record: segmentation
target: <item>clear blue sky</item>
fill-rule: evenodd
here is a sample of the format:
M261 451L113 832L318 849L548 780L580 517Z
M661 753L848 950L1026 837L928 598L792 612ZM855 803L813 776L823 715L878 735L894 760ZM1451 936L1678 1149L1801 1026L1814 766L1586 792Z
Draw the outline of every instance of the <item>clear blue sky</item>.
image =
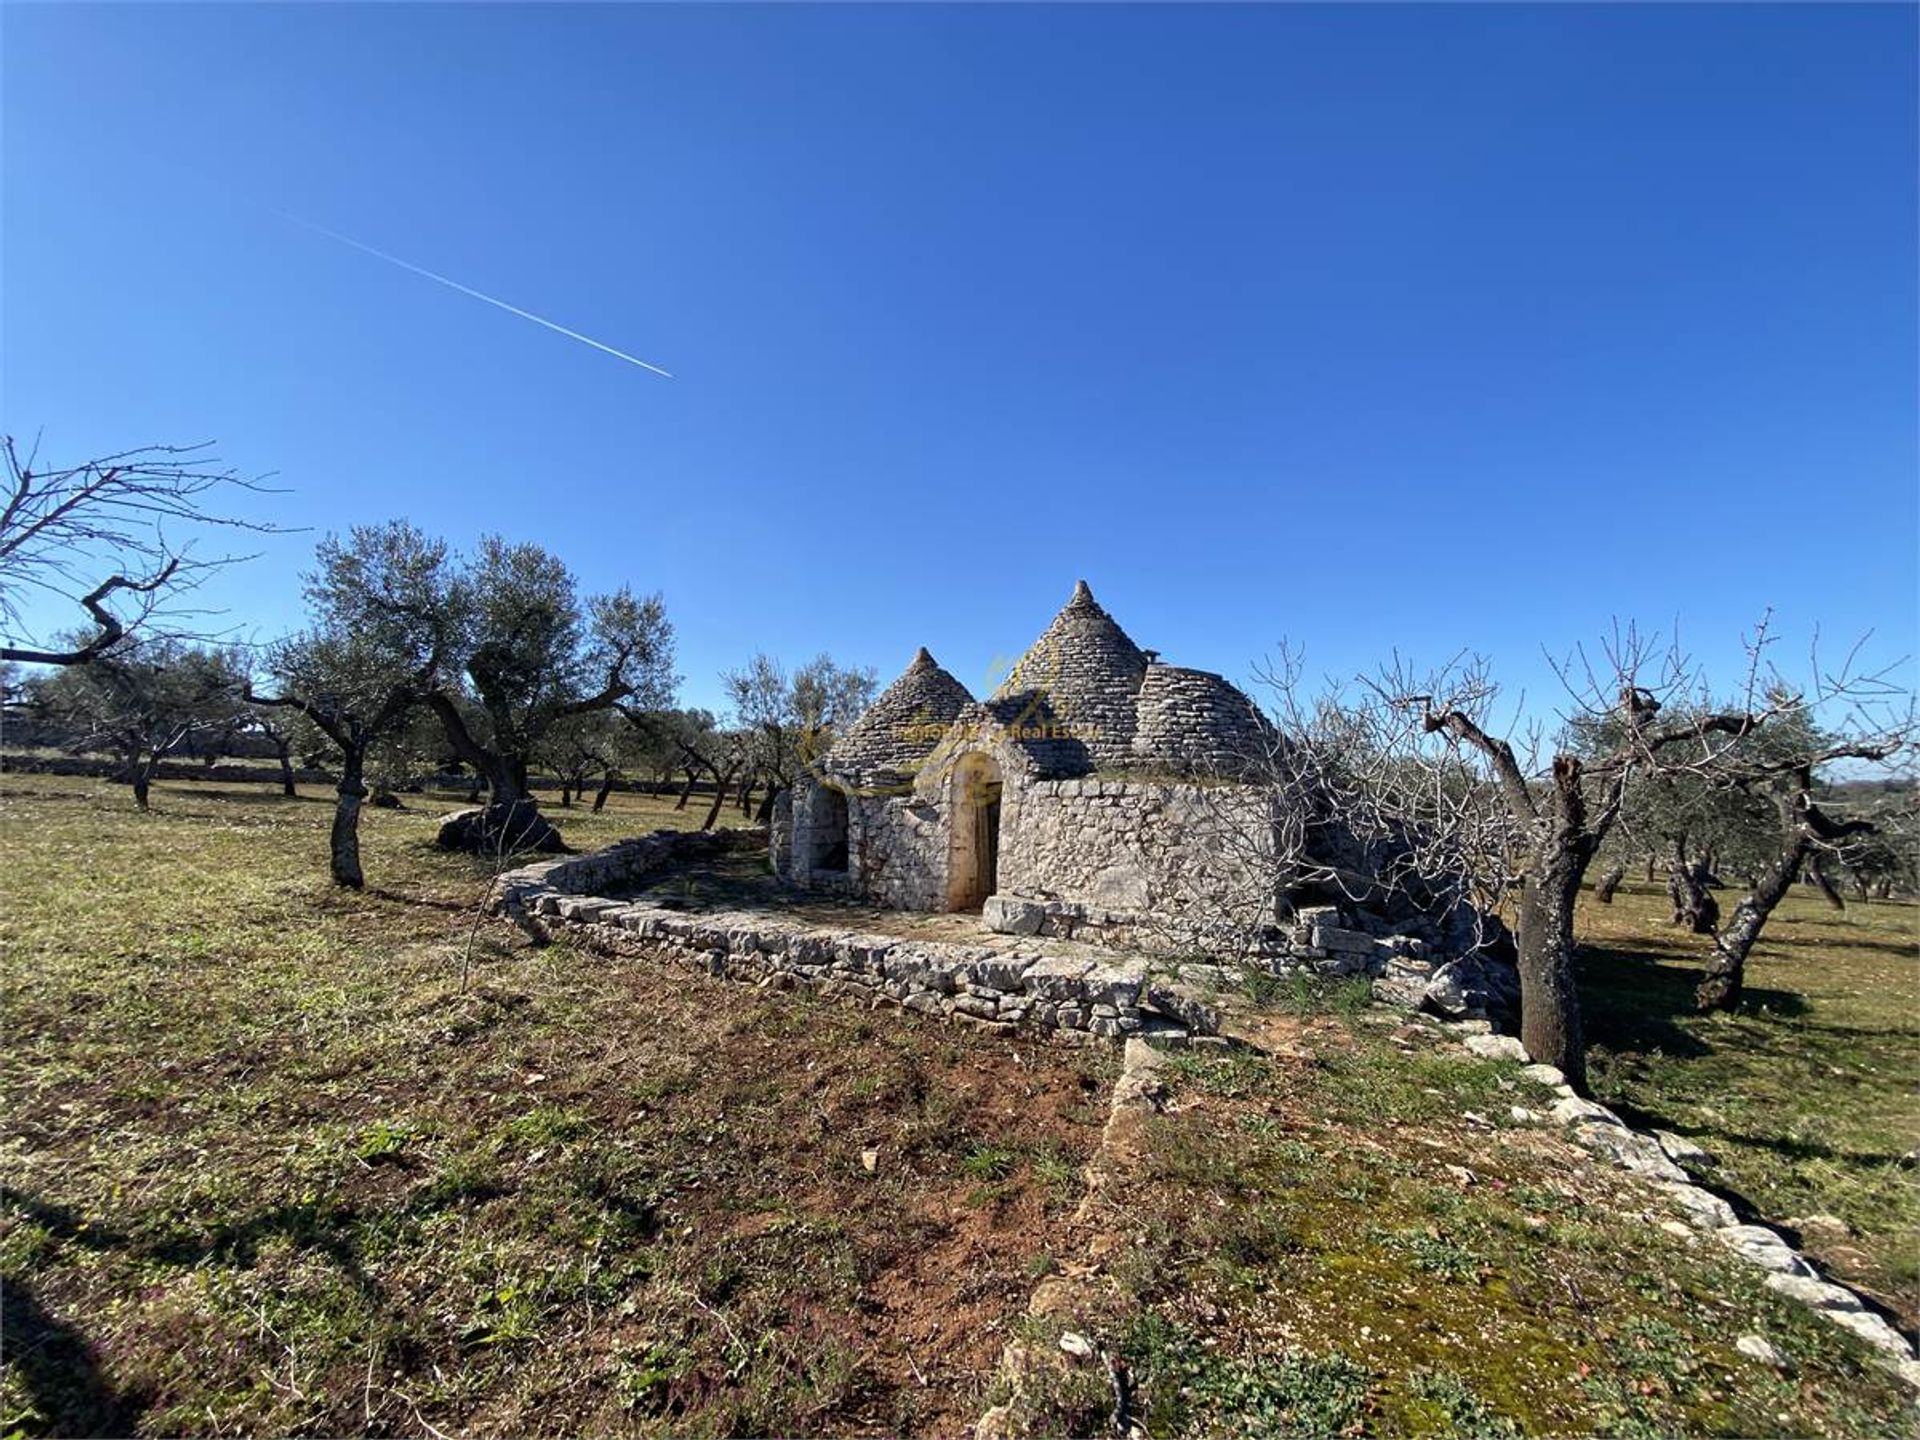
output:
M1626 617L1670 625L1723 661L1760 610L1777 606L1792 639L1876 629L1886 660L1916 649L1916 19L1912 7L965 8L6 7L4 11L4 423L67 458L148 442L217 438L224 459L292 487L273 514L319 531L401 515L464 544L490 528L552 546L589 585L664 591L692 703L716 701L715 672L760 648L795 661L821 648L892 677L923 642L974 689L1037 634L1082 575L1142 645L1238 677L1283 635L1304 643L1314 671L1350 672L1393 647L1436 660L1473 645L1515 686L1551 699L1543 658ZM211 593L262 639L295 625L311 534L281 538ZM662 365L665 380L288 223L288 210Z

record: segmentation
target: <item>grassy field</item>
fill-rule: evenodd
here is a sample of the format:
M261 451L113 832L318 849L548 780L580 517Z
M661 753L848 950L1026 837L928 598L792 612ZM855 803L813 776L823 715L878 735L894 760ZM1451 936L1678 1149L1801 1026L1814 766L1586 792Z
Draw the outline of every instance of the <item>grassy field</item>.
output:
M510 930L483 928L461 980L483 868L430 850L432 807L367 814L367 895L339 894L324 882L325 803L184 784L160 786L147 818L104 784L18 778L0 790L6 852L5 1200L0 1213L9 1363L0 1433L586 1433L956 1432L972 1420L1001 1341L1054 1248L1105 1109L1105 1057L959 1036L949 1028L550 950L526 951ZM562 817L581 846L662 823L672 812L622 796L607 815Z
M1710 1179L1773 1224L1830 1216L1842 1224L1797 1225L1804 1247L1837 1276L1866 1291L1894 1311L1910 1334L1920 1322L1920 908L1909 902L1850 903L1842 913L1804 889L1786 900L1749 961L1745 1002L1737 1015L1694 1016L1691 997L1709 940L1670 928L1664 890L1624 888L1611 907L1583 898L1578 924L1587 945L1581 981L1589 1015L1592 1081L1596 1094L1638 1123L1683 1133L1715 1157ZM1738 897L1722 893L1723 911Z
M1029 1323L1028 1337L1048 1353L1069 1327L1125 1358L1139 1415L1153 1436L1530 1435L1888 1436L1912 1431L1911 1394L1864 1359L1857 1343L1772 1293L1713 1241L1670 1234L1644 1188L1570 1147L1558 1131L1512 1122L1512 1105L1540 1105L1544 1094L1508 1064L1474 1061L1437 1044L1432 1027L1357 1024L1330 1015L1268 1030L1269 1056L1190 1052L1173 1058L1168 1108L1149 1124L1142 1163L1096 1198L1103 1222L1122 1238L1109 1285L1077 1309ZM1028 1427L1049 1433L1095 1434L1111 1405L1107 1375L1083 1365L1046 1380ZM1759 1333L1792 1361L1787 1374L1737 1352L1736 1338Z
M324 879L328 798L184 782L158 785L151 816L100 781L0 778L6 1004L0 1253L7 1339L0 1433L964 1433L1038 1279L1086 1254L1080 1171L1105 1117L1113 1057L1004 1040L525 943L508 927L473 922L487 867L428 845L444 796L366 815L367 893L336 892ZM1534 1097L1508 1068L1440 1053L1431 1030L1361 1013L1359 991L1282 991L1270 1058L1182 1056L1139 1168L1098 1197L1095 1227L1123 1237L1105 1308L1078 1321L1130 1362L1152 1434L1890 1434L1910 1430L1911 1406L1850 1339L1775 1299L1711 1247L1667 1234L1640 1191L1507 1112ZM1667 931L1649 896L1582 914L1601 1094L1716 1151L1720 1180L1768 1219L1831 1213L1852 1232L1807 1231L1814 1254L1910 1315L1914 1280L1914 910L1881 905L1837 915L1798 899L1756 957L1748 1012L1700 1021L1686 1012L1700 941ZM604 814L549 809L578 848L704 813L619 794ZM1057 1433L1098 1430L1110 1403L1104 1375L1070 1373L1036 1418ZM1795 1362L1784 1375L1731 1350L1742 1333L1763 1333Z

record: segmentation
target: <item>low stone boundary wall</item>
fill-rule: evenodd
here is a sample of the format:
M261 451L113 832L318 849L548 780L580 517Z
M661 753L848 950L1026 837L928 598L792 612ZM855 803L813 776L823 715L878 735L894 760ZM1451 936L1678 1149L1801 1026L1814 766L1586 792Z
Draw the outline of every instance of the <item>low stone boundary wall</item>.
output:
M1520 1074L1555 1097L1545 1112L1515 1104L1511 1117L1519 1123L1563 1126L1569 1140L1602 1160L1652 1182L1676 1216L1666 1224L1677 1234L1708 1234L1742 1260L1762 1270L1764 1283L1837 1327L1848 1330L1872 1346L1884 1363L1910 1386L1920 1391L1920 1362L1911 1343L1849 1288L1824 1279L1775 1229L1758 1223L1741 1223L1728 1200L1696 1182L1685 1167L1687 1161L1707 1157L1681 1137L1663 1131L1643 1132L1630 1127L1610 1108L1577 1095L1557 1068L1546 1064L1527 1064ZM1530 1057L1519 1040L1470 1024L1458 1028L1464 1048L1475 1057L1526 1062ZM1748 1337L1759 1347L1745 1352L1763 1356L1772 1353L1762 1337Z
M784 989L805 983L825 996L876 1006L890 1006L987 1027L1024 1027L1073 1041L1139 1035L1176 1044L1197 1031L1211 1034L1213 1015L1203 1006L1183 1006L1179 1023L1155 1008L1145 959L1116 956L1110 963L1022 950L925 941L818 926L766 911L690 912L642 902L623 902L594 893L628 887L670 863L766 845L765 831L664 832L620 843L590 855L537 863L501 875L489 900L490 910L513 915L546 936L567 935L601 952L635 956L665 953L720 977Z
M95 756L44 756L0 754L0 773L23 775L51 775L63 777L101 778L130 784L127 768L120 760ZM218 764L209 767L200 761L162 759L155 767L151 778L158 781L189 781L225 784L282 784L283 776L278 766ZM294 769L295 784L311 787L335 784L336 777L322 770L301 767Z

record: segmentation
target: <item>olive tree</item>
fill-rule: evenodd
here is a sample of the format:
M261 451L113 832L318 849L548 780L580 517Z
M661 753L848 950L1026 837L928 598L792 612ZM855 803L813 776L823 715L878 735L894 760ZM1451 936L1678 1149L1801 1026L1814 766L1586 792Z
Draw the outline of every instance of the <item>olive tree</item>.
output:
M1823 773L1838 764L1896 770L1913 754L1916 734L1912 698L1888 683L1884 675L1859 677L1822 673L1816 662L1809 683L1795 687L1776 675L1768 688L1773 723L1724 746L1713 772L1720 787L1768 807L1775 817L1770 851L1753 885L1718 931L1695 1000L1702 1011L1736 1009L1743 991L1745 964L1774 910L1803 871L1818 874L1823 859L1845 860L1848 846L1878 833L1872 812L1820 787Z
M737 730L745 737L749 787L760 782L767 786L756 820L768 820L776 793L792 784L798 770L816 762L836 734L852 723L871 702L877 689L877 676L871 668L842 667L824 652L790 673L774 658L758 652L739 670L723 672L722 679Z
M107 748L118 757L120 778L131 785L136 806L143 811L150 809L150 784L159 760L197 735L227 728L243 710L244 666L235 652L164 639L135 637L84 665L62 666L37 686L41 711L71 727L87 746Z
M627 587L581 600L575 578L561 560L539 546L489 536L459 577L464 620L459 679L441 685L427 698L456 755L486 777L491 797L476 841L502 827L530 832L536 828L528 786L529 767L556 725L625 703L649 709L665 706L675 687L672 629L659 596L636 597ZM471 707L459 704L463 688Z
M404 521L352 529L344 540L330 536L316 548L317 568L303 577L311 617L308 629L272 647L265 666L280 694L249 696L257 706L292 709L305 716L338 750L340 770L330 840L330 870L335 883L356 889L365 885L359 850L359 813L367 796L366 769L374 746L403 726L411 712L446 685L464 630L461 597L451 575L447 547Z

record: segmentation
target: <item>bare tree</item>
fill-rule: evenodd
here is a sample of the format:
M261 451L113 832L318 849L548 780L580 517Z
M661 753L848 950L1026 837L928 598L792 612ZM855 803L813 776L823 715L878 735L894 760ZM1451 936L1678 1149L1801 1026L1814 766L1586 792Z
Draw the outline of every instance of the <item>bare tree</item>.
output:
M154 638L131 640L88 664L61 667L38 686L40 708L73 728L83 743L104 746L120 757L120 777L131 785L136 805L142 812L150 808L150 784L160 759L196 733L224 728L240 710L245 670L231 652Z
M750 789L755 781L767 787L756 819L763 823L770 817L776 793L792 784L798 770L816 761L839 731L850 725L873 700L878 680L872 668L842 667L824 652L790 674L777 660L759 652L740 670L725 672L722 677L737 728L746 738Z
M139 633L156 631L166 619L182 619L179 603L210 571L244 557L196 557L190 552L195 533L209 529L273 533L277 525L221 512L224 501L237 500L241 492L264 493L266 487L218 464L206 445L144 447L65 466L41 466L36 447L23 453L10 435L1 442L7 491L0 513L0 620L8 642L0 645L0 660L59 666L87 665ZM90 628L47 646L21 633L24 606L35 595L69 600L86 612Z
M1660 652L1630 627L1603 646L1598 665L1582 651L1559 669L1571 702L1563 741L1546 754L1536 733L1520 748L1490 725L1497 693L1484 660L1469 659L1422 678L1397 661L1370 684L1375 701L1416 718L1421 736L1482 767L1484 794L1496 797L1517 842L1518 876L1516 947L1522 998L1522 1041L1535 1057L1558 1066L1576 1087L1585 1084L1584 1035L1574 964L1574 905L1585 871L1621 815L1627 788L1637 778L1686 774L1710 777L1722 772L1728 748L1776 720L1781 712L1768 694L1760 655L1767 641L1764 623L1751 640L1746 689L1731 706L1710 706L1699 670L1677 646ZM1415 745L1401 747L1409 758L1431 762L1431 752Z

